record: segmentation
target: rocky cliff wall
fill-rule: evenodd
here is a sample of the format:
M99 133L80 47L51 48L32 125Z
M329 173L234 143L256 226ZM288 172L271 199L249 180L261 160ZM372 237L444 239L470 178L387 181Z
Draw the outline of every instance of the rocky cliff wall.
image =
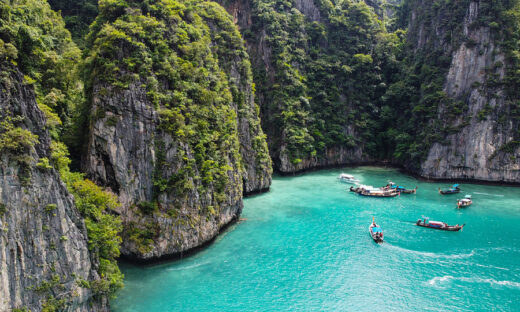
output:
M372 9L362 3L347 2L336 5L326 2L307 0L288 1L281 5L266 1L220 1L234 18L244 37L252 61L263 128L266 132L271 156L277 171L288 173L319 167L359 163L373 159L366 152L363 137L366 126L364 119L375 111L377 89L381 82L381 72L385 56L374 54L377 34L383 31ZM354 55L370 55L370 65L362 69ZM360 106L364 106L365 112L359 112ZM361 84L365 84L364 90L359 90ZM368 18L358 20L361 15ZM357 32L363 28L363 34ZM358 28L352 27L355 23Z
M467 5L461 31L465 40L451 52L451 64L444 83L444 92L451 98L464 103L464 111L450 125L454 130L441 142L434 143L430 149L426 160L422 163L419 173L428 178L482 180L500 182L520 182L520 148L515 147L511 150L503 149L507 144L515 140L514 136L517 131L518 121L511 113L506 99L507 95L503 88L490 86L490 80L503 81L508 64L499 43L496 42L491 30L488 26L474 27L479 17L481 2L473 1ZM445 107L439 106L438 117L441 120L445 119Z
M214 3L195 1L181 6L181 10L191 10L186 16L166 9L166 3L159 4L153 11L142 12L137 4L133 9L142 14L134 24L146 28L145 33L163 40L163 51L156 51L149 41L132 33L134 26L125 27L124 23L133 18L123 13L108 23L117 19L119 24L102 27L117 27L133 39L127 40L105 34L105 29L100 30L98 42L110 39L117 48L114 52L106 46L93 45L91 91L91 122L87 156L83 165L89 176L117 193L122 204L119 212L124 224L122 253L131 258L145 260L176 255L200 246L214 238L224 226L237 219L241 212L243 194L267 190L271 182L271 164L264 135L260 125L258 108L255 104L249 60L240 36L229 15L219 6ZM136 55L146 55L151 53L162 62L143 69L146 65L130 70L125 63ZM120 69L113 77L116 83L102 79L104 56L107 62L117 62ZM137 57L136 61L146 63L149 59ZM182 43L177 39L189 33ZM102 8L99 20L104 18ZM118 55L104 55L113 52Z
M39 159L50 157L50 138L46 128L46 118L37 106L32 86L25 84L23 76L10 66L2 66L3 79L0 85L0 210L0 312L26 308L32 311L40 311L44 308L54 308L61 311L108 311L108 305L103 296L95 299L91 290L80 286L80 280L90 281L98 279L87 245L88 240L85 226L70 194L54 169L35 166ZM37 136L37 143L33 145L30 133Z
M201 168L193 167L194 175L185 179L181 176L185 167L194 162L194 152L188 144L180 142L157 127L160 123L158 114L146 97L146 92L138 82L125 91L114 91L109 88L105 89L100 85L95 87L92 107L94 111L106 111L105 116L92 122L86 169L89 175L101 184L110 188L117 194L122 205L119 211L124 225L123 242L121 251L124 256L139 259L151 259L178 254L201 245L215 237L221 228L239 216L242 208L242 177L239 173L238 159L229 160L230 169L228 172L229 184L225 186L223 197L217 202L212 193L216 192L213 188L202 192L203 184L193 176L200 173ZM176 178L182 179L171 188L167 187L161 192L155 184L159 179L170 181ZM106 90L115 95L101 96L100 89Z

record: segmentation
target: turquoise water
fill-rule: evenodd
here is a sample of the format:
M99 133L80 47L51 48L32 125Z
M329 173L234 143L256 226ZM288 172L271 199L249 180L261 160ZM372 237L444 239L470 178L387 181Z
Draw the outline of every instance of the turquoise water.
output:
M351 169L318 171L295 177L275 177L271 192L245 199L243 216L245 220L231 227L208 248L184 260L150 266L122 265L126 286L112 303L113 311L373 311L520 311L520 188L465 184L461 195L439 195L436 188L450 185L421 182L393 170L369 167ZM388 179L408 187L419 186L417 195L404 195L394 198L364 198L346 190L349 185L337 181L340 172L348 172L361 179L362 183L377 186L384 185ZM467 224L462 232L447 232L417 227L407 221L415 221L423 215L452 224ZM371 240L367 230L373 215L385 232L385 243L378 245ZM474 205L457 211L455 200L465 194L473 194Z

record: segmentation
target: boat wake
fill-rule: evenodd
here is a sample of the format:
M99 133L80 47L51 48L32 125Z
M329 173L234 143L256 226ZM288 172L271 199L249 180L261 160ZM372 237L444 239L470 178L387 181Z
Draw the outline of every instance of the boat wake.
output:
M192 269L203 266L211 263L209 262L201 262L203 263L198 263L190 265L178 267L176 267L165 269L168 271L179 271Z
M384 248L388 248L396 250L400 252L409 254L417 256L421 256L428 259L465 259L480 255L487 254L494 252L512 252L517 250L515 248L503 247L482 248L478 248L472 249L469 253L449 254L438 253L430 252L426 252L413 250L386 243ZM504 267L500 269L505 269Z
M428 284L433 286L438 285L444 284L447 282L454 280L469 283L477 283L503 286L513 288L520 288L520 282L511 281L505 280L497 280L489 278L480 278L458 277L454 277L450 275L435 277L429 280Z
M481 267L495 269L500 270L504 270L508 271L511 269L495 266L491 265L487 265L477 264L478 263L474 264L473 265Z
M489 196L500 197L504 197L504 195L498 194L494 194L479 192L473 192L473 194L484 195Z
M475 250L470 250L472 251L468 253L458 254L441 254L430 252L425 252L408 249L393 245L387 243L384 247L394 249L402 252L429 258L444 259L460 259L469 258L475 255Z
M442 283L453 279L455 277L448 275L447 276L437 277L435 277L429 280L428 283L428 284L432 285L436 285L438 283Z

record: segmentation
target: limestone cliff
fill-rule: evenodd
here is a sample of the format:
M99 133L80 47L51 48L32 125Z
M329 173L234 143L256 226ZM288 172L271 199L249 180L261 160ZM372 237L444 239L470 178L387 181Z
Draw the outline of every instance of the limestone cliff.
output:
M367 147L364 138L368 133L367 119L377 112L378 95L384 91L383 70L389 63L384 54L375 51L389 42L381 35L384 31L373 10L363 2L344 1L335 5L328 2L308 0L287 1L282 4L268 1L237 0L220 2L234 18L246 40L247 48L252 60L263 127L266 132L270 151L276 169L286 173L324 166L352 164L372 161L371 147Z
M254 99L249 61L239 34L231 19L224 10L214 3L194 1L183 4L172 1L162 1L152 8L133 3L126 11L119 11L119 15L103 14L117 8L108 6L100 8L101 13L93 27L98 27L91 49L90 71L91 122L87 156L84 162L84 167L89 176L117 193L122 204L120 211L124 225L122 254L137 259L150 259L179 254L202 245L215 237L223 227L239 217L241 212L243 194L267 189L271 181L271 164ZM115 28L129 37L123 39L110 31ZM112 65L105 67L105 62L115 63L118 71L111 72ZM169 11L167 5L179 6L180 12ZM138 27L144 28L144 35L133 32ZM134 67L128 66L130 62L142 64Z
M25 84L23 76L11 65L1 67L3 76L0 86L0 259L0 311L10 311L15 308L33 311L40 311L44 308L66 311L108 311L107 298L100 297L94 298L91 290L80 286L82 280L89 281L98 279L87 245L88 240L85 226L71 196L55 170L49 167L44 168L36 165L39 160L50 157L50 138L46 128L46 118L37 106L32 86Z
M439 50L452 59L444 81L443 91L452 100L460 103L461 110L455 118L449 118L448 104L439 105L436 118L443 120L450 129L442 141L435 142L430 149L418 172L422 175L429 178L480 180L502 182L520 182L520 147L516 144L519 121L513 110L515 98L507 93L502 83L510 66L501 41L488 24L479 23L483 18L487 5L480 1L462 1L459 5L463 6L464 17L460 22L460 27L449 30L446 26L446 12L438 10L430 25L415 19L418 14L412 13L410 33L417 34L415 42L417 49L430 48ZM423 29L429 26L433 31L429 33ZM458 45L455 37L461 38ZM451 40L445 40L448 33ZM421 10L419 5L415 10Z

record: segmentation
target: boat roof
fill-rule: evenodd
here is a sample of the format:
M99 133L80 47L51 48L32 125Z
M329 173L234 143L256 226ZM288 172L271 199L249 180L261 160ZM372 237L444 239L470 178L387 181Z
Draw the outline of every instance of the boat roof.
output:
M343 174L340 174L341 177L354 178L354 176L349 174L341 173Z
M382 234L382 229L379 227L373 227L372 230L373 233L376 233L381 232Z
M459 184L454 184L452 187L456 188L459 187Z
M471 201L470 200L470 198L465 198L463 199L459 200L465 202Z

